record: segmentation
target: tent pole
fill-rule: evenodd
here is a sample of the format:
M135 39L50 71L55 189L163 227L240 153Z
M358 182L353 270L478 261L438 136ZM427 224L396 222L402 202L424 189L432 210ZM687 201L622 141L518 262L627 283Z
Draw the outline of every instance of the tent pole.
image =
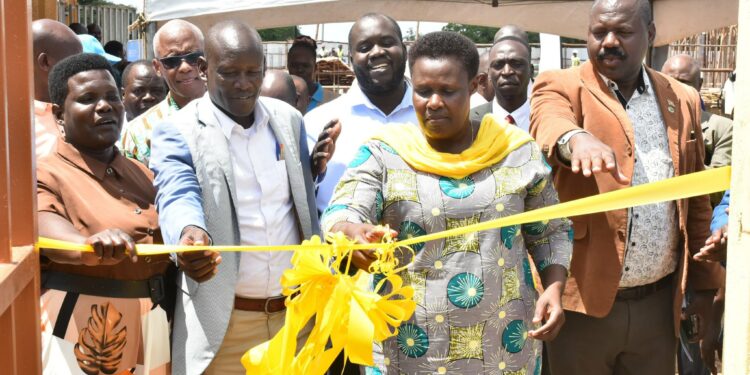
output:
M729 243L727 265L723 368L723 375L741 375L750 374L750 300L750 274L746 267L750 262L750 208L750 194L747 194L747 188L750 184L750 153L734 152L732 161L733 169L731 186L734 193L731 198L731 205L729 231ZM750 103L750 0L739 0L738 22L736 99L738 103ZM750 143L750 107L743 105L736 105L735 111L733 136L737 145Z

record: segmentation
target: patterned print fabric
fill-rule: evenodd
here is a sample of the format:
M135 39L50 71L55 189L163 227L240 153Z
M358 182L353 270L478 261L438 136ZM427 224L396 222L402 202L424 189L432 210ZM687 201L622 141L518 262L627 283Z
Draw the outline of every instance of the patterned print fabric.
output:
M376 360L377 368L368 368L368 373L401 374L539 374L541 369L541 342L527 338L527 330L534 328L531 323L537 294L534 288L528 253L540 270L552 264L568 266L572 249L570 224L566 219L468 234L414 245L414 262L401 275L405 283L414 287L417 306L414 316L400 327L398 335L382 343L383 358ZM549 179L550 169L535 143L531 142L514 151L497 165L460 179L453 179L412 170L387 143L372 141L363 146L338 185L331 205L323 215L323 225L326 230L339 221L386 224L399 231L399 238L403 239L486 221L557 203L557 195ZM410 262L412 254L405 250L401 255L401 262ZM383 277L373 276L374 287Z

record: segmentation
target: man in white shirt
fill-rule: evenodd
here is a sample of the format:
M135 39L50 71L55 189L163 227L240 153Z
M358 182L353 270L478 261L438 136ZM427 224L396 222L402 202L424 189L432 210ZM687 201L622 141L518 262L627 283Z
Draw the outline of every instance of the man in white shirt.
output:
M318 219L314 203L313 177L326 165L319 161L314 165L310 160L301 114L291 106L275 99L259 96L264 66L261 38L255 30L238 21L226 21L212 27L205 41L205 58L201 57L201 78L207 82L208 94L187 104L183 109L155 127L150 167L154 170L161 229L166 243L186 245L293 245L319 232ZM208 250L177 254L177 262L181 272L173 329L172 374L245 374L239 359L247 350L272 338L284 324L284 301L280 280L283 271L290 267L291 252L217 252ZM315 147L320 154L332 153L332 147ZM324 138L322 146L333 145Z
M360 146L374 134L387 125L407 123L418 124L412 101L412 89L410 83L403 78L406 65L406 49L402 41L401 31L397 23L390 17L374 13L365 15L356 21L349 33L350 57L357 80L357 85L353 85L346 94L309 112L304 116L310 145L312 145L325 126L337 118L341 125L341 132L336 143L336 152L328 163L326 173L319 185L316 199L318 209L322 212L326 209L336 185Z
M484 104L472 109L471 117L473 121L480 121L484 115L491 113L502 118L528 132L530 123L530 99L528 95L528 88L532 71L529 45L524 40L513 35L507 35L498 40L489 51L489 59L488 77L494 88L495 96L491 103Z
M494 87L488 76L489 58L489 51L486 51L480 54L479 61L478 75L476 92L471 95L470 100L470 107L473 108L489 102L493 100L495 95Z

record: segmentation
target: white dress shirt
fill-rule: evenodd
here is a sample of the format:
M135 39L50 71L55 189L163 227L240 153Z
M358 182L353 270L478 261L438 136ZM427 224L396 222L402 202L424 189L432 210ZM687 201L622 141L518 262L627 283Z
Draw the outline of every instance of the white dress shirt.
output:
M321 131L330 120L338 118L341 124L341 130L332 159L328 162L325 176L318 186L316 202L319 211L322 212L327 208L336 186L338 182L346 170L348 165L354 158L360 146L386 125L407 124L418 126L418 122L412 102L412 85L406 80L407 87L401 102L390 114L386 115L369 100L359 87L353 85L346 94L307 113L304 119L311 151Z
M476 92L470 96L470 108L474 108L488 102L479 92Z
M282 149L280 148L269 123L269 115L258 102L254 109L255 120L251 128L245 129L229 117L214 105L214 113L229 144L237 198L235 205L239 227L241 245L261 245L300 244L300 235L294 212L291 192ZM284 270L291 267L292 252L242 252L240 259L238 277L234 293L240 297L253 298L266 298L281 295L280 279Z
M498 100L493 100L492 105L492 113L500 117L501 118L505 118L509 115L511 115L515 121L516 125L528 133L530 128L530 96L528 96L526 102L518 108L511 113L504 109L497 101Z

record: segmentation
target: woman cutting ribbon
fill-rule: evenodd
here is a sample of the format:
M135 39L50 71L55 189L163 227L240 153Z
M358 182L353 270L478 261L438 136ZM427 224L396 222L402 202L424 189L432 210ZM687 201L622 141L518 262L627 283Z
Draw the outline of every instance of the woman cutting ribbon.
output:
M49 85L55 117L64 134L54 153L37 161L39 236L92 245L94 252L78 252L41 249L42 277L41 305L43 338L43 357L45 372L104 374L168 374L170 370L168 313L172 314L169 299L174 298L173 277L166 276L174 267L167 256L136 257L134 244L160 242L161 238L154 201L156 193L152 183L152 173L139 163L121 156L115 145L119 137L123 119L123 107L110 65L104 58L91 54L78 54L57 63L49 75Z
M557 194L550 180L550 170L539 149L528 134L488 114L480 124L469 121L469 98L477 85L478 55L475 45L465 37L449 32L435 32L420 38L408 53L414 91L413 100L420 126L393 127L362 146L337 188L332 203L323 215L323 227L330 232L341 231L349 237L364 243L380 241L387 231L375 224L388 225L403 239L465 226L556 204ZM399 328L398 335L383 342L384 359L378 365L380 372L391 374L426 372L438 374L451 373L474 374L514 372L536 374L541 371L541 341L554 338L564 321L561 299L571 252L572 235L568 220L553 220L474 233L411 245L411 251L401 250L401 264L412 262L401 274L406 284L414 288L417 308L413 317ZM358 268L367 270L374 257L367 252L357 252L351 259ZM537 300L528 254L540 274L544 291ZM375 287L380 287L379 276L374 275Z

